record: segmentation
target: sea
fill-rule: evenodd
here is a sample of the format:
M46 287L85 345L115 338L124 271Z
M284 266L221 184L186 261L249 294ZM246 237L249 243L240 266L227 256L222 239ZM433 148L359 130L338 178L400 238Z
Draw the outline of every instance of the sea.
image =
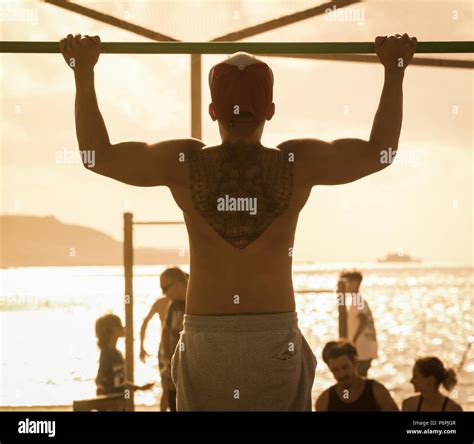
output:
M318 360L313 390L313 405L320 393L335 382L320 354L325 343L338 338L338 312L336 286L339 272L343 269L359 268L364 277L360 290L374 316L379 353L369 372L369 377L385 384L400 407L404 398L415 395L410 381L416 357L434 355L458 371L458 384L449 395L467 410L474 411L474 349L469 346L474 341L473 322L474 299L473 294L474 268L460 264L424 263L306 263L293 264L293 277L299 325ZM94 397L99 354L94 331L95 319L110 311L124 318L124 285L123 268L119 266L85 266L81 267L40 267L8 268L0 270L0 409L9 406L70 406L74 400ZM134 318L135 382L139 384L156 381L153 391L136 393L135 404L158 409L161 392L157 355L160 338L160 322L157 315L149 324L144 346L151 355L143 364L138 358L140 325L154 301L161 296L159 277L165 266L134 266ZM119 339L118 348L124 353L124 339Z

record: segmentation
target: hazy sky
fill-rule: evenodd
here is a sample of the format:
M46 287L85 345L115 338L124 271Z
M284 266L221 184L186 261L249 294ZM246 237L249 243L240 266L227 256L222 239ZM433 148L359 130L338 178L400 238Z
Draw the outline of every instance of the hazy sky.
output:
M473 130L472 117L473 79L471 70L408 66L404 82L404 117L398 157L391 167L349 185L315 187L299 221L295 247L295 260L336 261L370 261L399 249L427 261L473 263ZM74 75L60 55L1 54L1 168L2 214L53 215L64 222L94 227L121 239L123 210L132 209L137 220L183 220L167 188L137 188L92 173L79 164L58 163L58 154L77 149L74 118ZM261 143L270 147L292 137L314 137L326 140L349 137L368 139L382 89L383 67L378 64L263 58L272 68L275 76L274 99L277 114L266 126ZM188 55L102 55L95 69L98 100L112 143L128 140L155 142L165 138L190 136L190 72ZM368 1L352 7L361 9L363 20L348 22L330 22L319 16L254 37L247 41L371 41L378 35L406 32L420 40L473 40L472 2L436 1ZM203 41L283 15L315 6L314 2L156 2L81 2L85 6L103 11L182 40ZM69 33L98 34L103 41L149 41L143 38L46 3L1 2L1 40L57 41ZM135 229L136 244L158 247L186 247L187 237L184 227L143 227ZM203 140L210 145L220 142L217 124L206 114L210 97L206 76L211 66L225 56L203 56ZM27 20L17 21L10 12L16 7L32 8ZM453 55L457 58L473 58L467 55Z

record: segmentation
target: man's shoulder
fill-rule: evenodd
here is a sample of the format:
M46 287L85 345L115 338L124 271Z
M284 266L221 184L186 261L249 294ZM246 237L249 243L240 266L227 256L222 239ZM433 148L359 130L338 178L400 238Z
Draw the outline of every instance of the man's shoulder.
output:
M192 151L196 151L202 148L206 144L197 138L189 137L187 138L167 138L153 144L148 144L148 149L152 151L157 150L155 151L165 156L168 154L174 155L177 152L181 152L186 153Z
M280 143L276 146L280 151L285 152L302 152L309 151L313 152L319 148L322 148L327 145L327 142L319 139L313 138L296 138L294 139L289 139Z
M181 150L186 153L197 152L201 150L206 147L206 145L202 140L195 138L185 138L181 139L175 139L176 143L176 149Z
M327 163L327 158L330 146L329 142L314 138L297 138L284 141L278 144L277 147L292 162L295 168L295 176L298 177L298 181L304 188L309 189L320 182L320 176L328 173L324 167Z
M366 381L371 383L372 384L372 388L374 393L385 393L389 392L387 388L380 382L374 379L367 379Z

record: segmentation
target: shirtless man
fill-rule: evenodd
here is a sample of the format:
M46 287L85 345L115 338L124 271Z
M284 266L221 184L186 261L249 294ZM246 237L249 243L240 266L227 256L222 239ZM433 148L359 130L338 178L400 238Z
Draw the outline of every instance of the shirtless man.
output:
M66 62L74 71L76 90L75 114L78 143L80 151L95 150L95 167L85 166L98 174L135 186L167 186L183 213L190 241L190 274L183 331L173 358L173 378L177 388L177 410L310 410L316 358L298 328L292 281L292 250L298 215L309 197L313 186L345 184L381 170L390 165L380 160L389 149L397 150L402 120L402 85L405 71L416 49L416 39L405 34L375 38L375 49L385 71L383 90L369 140L345 138L330 142L309 138L286 140L275 148L263 147L260 142L265 123L274 116L272 71L265 63L247 53L238 52L212 68L209 75L212 100L208 110L212 120L218 122L222 144L209 147L202 141L192 138L169 139L150 144L143 142L111 143L98 105L94 87L94 67L100 55L100 38L93 37L69 34L59 45Z
M163 271L160 276L160 284L162 291L165 296L156 300L143 322L140 331L140 358L144 363L147 356L149 356L144 347L145 336L149 321L153 318L155 314L159 314L161 325L161 338L158 353L158 363L163 391L160 404L161 411L166 411L169 407L171 411L176 411L176 391L171 376L171 360L183 326L183 320L185 309L185 301L187 289L188 273L184 272L178 267L170 267Z

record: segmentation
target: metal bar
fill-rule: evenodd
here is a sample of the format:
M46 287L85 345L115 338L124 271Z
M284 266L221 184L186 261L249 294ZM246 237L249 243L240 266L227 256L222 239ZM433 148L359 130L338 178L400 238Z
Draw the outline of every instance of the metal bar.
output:
M302 290L294 290L294 293L302 294L311 293L333 293L334 291L334 289L306 289Z
M374 52L374 42L102 42L101 47L101 52L111 54L225 54L243 51L255 54L318 54L322 53L333 54L369 54ZM0 46L0 53L59 53L59 42L1 41ZM474 53L474 41L430 41L417 43L417 53Z
M44 0L44 2L60 7L93 19L125 30L154 40L163 41L179 41L179 40L155 31L142 27L121 19L103 13L69 1L61 0Z
M182 221L146 221L144 222L133 222L133 225L181 225L185 223Z
M345 305L342 305L338 303L338 334L339 338L343 338L347 339L348 337L348 315L347 310Z
M333 12L336 7L338 9L358 3L362 0L338 0L336 1L330 1L321 5L294 13L276 18L268 21L217 37L210 41L235 41L254 36L264 32L277 29L291 24L298 23L299 21L326 14L329 11Z
M249 37L316 16L324 14L337 8L342 8L360 2L360 0L334 0L312 8L300 11L261 23L257 25L248 27L235 32L217 37L212 41L234 41ZM44 0L45 2L58 6L99 21L157 41L180 41L171 37L137 25L113 16L83 6L70 1L60 0ZM191 58L191 136L198 139L202 139L201 80L201 54L190 54Z
M327 60L343 62L348 62L373 63L380 64L379 58L375 55L355 54L285 54L262 54L263 56L270 57L275 57L312 60ZM425 66L447 68L463 68L470 69L474 68L474 60L444 59L429 57L417 57L415 56L410 63L411 66Z
M201 75L202 70L201 65L202 58L201 54L191 54L190 57L191 73L190 92L191 114L191 137L198 139L202 139L202 106Z
M134 367L133 344L133 261L133 213L126 213L123 214L124 220L124 233L123 252L125 287L125 295L124 299L125 307L125 349L126 379L133 383L134 379ZM127 411L134 411L134 391L130 388L125 401Z

